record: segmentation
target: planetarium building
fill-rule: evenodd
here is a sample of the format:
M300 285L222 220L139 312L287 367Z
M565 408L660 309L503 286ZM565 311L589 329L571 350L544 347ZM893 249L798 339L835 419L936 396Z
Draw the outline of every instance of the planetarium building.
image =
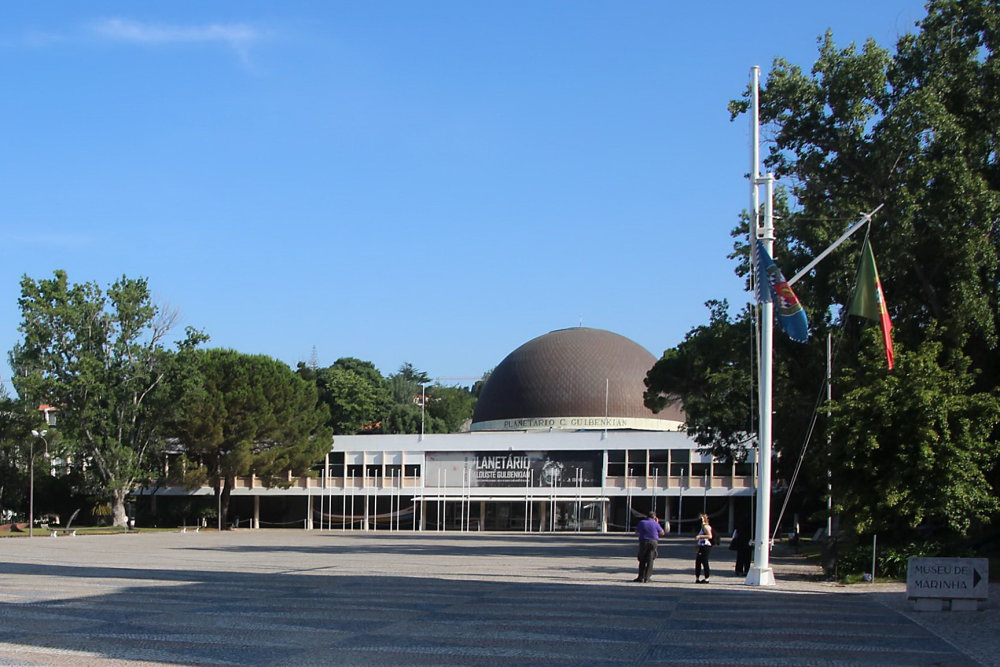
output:
M550 332L521 345L498 364L481 391L469 432L450 434L336 436L331 449L313 477L289 478L287 488L264 488L252 477L238 479L230 503L238 525L253 527L291 525L316 530L503 531L632 531L637 518L654 508L677 532L695 530L698 513L708 512L716 525L732 527L736 513L747 514L754 491L751 465L718 462L697 452L697 445L683 430L684 415L678 407L655 414L643 405L644 378L657 359L630 339L608 331L581 327ZM168 495L180 489L160 489L159 494Z

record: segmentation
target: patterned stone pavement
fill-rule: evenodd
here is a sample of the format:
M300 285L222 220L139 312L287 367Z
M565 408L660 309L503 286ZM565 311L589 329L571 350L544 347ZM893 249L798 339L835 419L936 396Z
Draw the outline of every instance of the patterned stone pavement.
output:
M674 537L662 544L653 583L634 584L633 540L622 535L414 534L270 531L141 534L0 540L0 665L451 665L636 665L640 664L771 665L993 665L995 635L981 637L976 647L941 632L937 626L997 623L992 599L987 612L941 613L917 617L907 610L903 585L891 585L860 593L803 579L800 565L775 563L777 587L749 588L731 574L731 551L716 549L714 583L694 586L691 540Z

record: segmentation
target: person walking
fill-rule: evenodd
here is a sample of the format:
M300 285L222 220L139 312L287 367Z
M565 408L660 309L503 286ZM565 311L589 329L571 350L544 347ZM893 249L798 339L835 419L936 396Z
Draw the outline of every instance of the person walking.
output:
M702 522L701 528L696 537L696 558L695 565L696 583L709 583L710 573L710 553L714 537L714 533L707 515L701 513L700 518ZM704 578L702 578L702 570L704 570Z
M658 554L658 539L666 533L658 521L655 511L651 511L637 524L636 529L639 543L638 548L638 575L633 582L649 582L653 571L653 563Z

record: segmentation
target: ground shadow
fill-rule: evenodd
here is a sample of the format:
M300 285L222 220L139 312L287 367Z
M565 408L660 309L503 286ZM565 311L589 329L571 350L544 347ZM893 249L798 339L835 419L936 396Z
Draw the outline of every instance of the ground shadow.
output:
M955 648L913 622L863 595L801 594L720 588L559 583L316 573L254 573L252 558L234 558L231 571L0 563L5 578L33 577L39 587L58 587L47 599L0 606L0 662L16 660L28 649L82 656L89 665L112 659L183 664L289 665L304 664L470 664L541 665L564 664L672 664L709 661L713 664L775 664L775 659L818 664L975 664Z

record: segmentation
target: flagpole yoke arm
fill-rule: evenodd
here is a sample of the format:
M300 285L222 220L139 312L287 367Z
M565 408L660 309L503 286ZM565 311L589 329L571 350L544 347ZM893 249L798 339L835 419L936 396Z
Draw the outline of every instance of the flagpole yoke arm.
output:
M885 206L883 202L871 212L862 214L862 219L855 223L850 227L833 243L823 251L790 279L788 281L788 286L792 285L805 275L829 254L852 235L865 224L870 222L875 213Z

